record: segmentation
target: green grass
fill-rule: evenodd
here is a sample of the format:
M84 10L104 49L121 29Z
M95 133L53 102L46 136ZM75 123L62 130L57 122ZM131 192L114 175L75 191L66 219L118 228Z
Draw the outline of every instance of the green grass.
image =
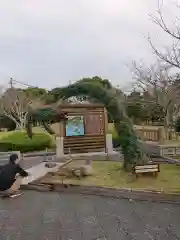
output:
M1 151L9 151L13 148L15 152L15 150L20 150L21 152L32 151L43 150L47 147L50 148L54 148L55 146L55 140L54 136L50 135L44 128L40 127L34 127L33 130L33 135L32 139L29 138L26 132L26 130L22 131L17 130L13 131L5 132L0 132L0 145ZM12 143L13 145L17 145L12 147L9 143ZM47 143L49 140L50 144L47 144ZM41 148L42 145L42 150Z
M110 135L111 133L113 137L117 137L117 133L114 127L114 124L112 123L108 123L108 132Z
M180 160L180 156L171 156L170 158L177 160Z
M94 173L93 176L84 178L80 180L76 179L70 179L64 180L64 183L68 183L84 185L93 186L99 186L113 188L128 188L142 190L153 190L169 192L180 192L180 166L164 164L160 165L160 172L157 178L149 176L149 177L145 176L141 176L137 179L131 176L133 175L125 172L120 164L116 162L103 162L93 161L93 169ZM58 173L53 176L47 175L43 181L51 182L60 183L62 182L61 178Z
M14 133L8 135L0 140L0 141L7 142L12 142L17 144L21 143L25 143L27 144L33 142L31 141L35 141L37 142L42 140L43 136L45 136L45 134L43 133L35 133L32 138L32 139L29 138L26 132L16 131L12 132Z
M3 138L5 138L13 133L15 131L10 131L8 132L0 132L0 140Z
M33 127L32 131L34 132L32 133L44 133L50 136L53 136L49 134L44 128L40 127ZM19 132L19 130L13 130L15 131L1 132L0 133L0 140L7 137L12 134L16 132ZM27 132L25 130L21 132Z

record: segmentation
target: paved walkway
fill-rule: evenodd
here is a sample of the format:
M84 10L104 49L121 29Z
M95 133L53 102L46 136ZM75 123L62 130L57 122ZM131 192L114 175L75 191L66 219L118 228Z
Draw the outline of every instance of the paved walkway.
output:
M121 200L91 196L84 196L73 194L43 193L29 191L25 191L23 196L15 199L0 199L0 228L1 232L0 239L7 240L30 240L34 239L43 240L96 240L94 239L109 240L176 240L180 239L180 220L179 216L180 212L180 205L174 204L162 204Z
M54 172L58 171L59 168L65 164L63 163L56 163L56 167L52 168L49 168L45 167L46 162L41 162L43 163L40 163L31 167L26 169L27 172L31 175L23 179L22 185L26 185L44 176L49 172L53 172L54 170Z

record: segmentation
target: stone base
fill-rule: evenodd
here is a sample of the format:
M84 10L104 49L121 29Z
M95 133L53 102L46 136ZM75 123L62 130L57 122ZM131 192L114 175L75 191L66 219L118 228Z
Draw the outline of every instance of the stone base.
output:
M93 169L91 165L89 165L85 166L87 165L83 166L83 172L84 176L89 176L93 175Z
M81 177L82 175L84 177L93 175L93 169L91 165L83 165L85 166L77 167L77 169L73 170L74 174L77 176Z
M98 152L84 153L74 154L68 155L68 154L63 157L59 158L55 157L53 161L64 162L71 158L74 160L79 160L84 159L96 161L119 161L123 160L123 158L121 154L118 152L114 151L108 154L104 152Z

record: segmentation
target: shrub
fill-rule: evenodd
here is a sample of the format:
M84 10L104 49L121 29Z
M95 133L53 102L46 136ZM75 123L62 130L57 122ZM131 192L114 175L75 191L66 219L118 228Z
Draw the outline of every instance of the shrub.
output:
M32 139L29 138L25 132L19 132L17 131L4 138L3 137L0 141L0 150L3 151L18 151L25 152L38 151L43 150L47 148L50 148L51 146L52 139L51 138L48 134L42 133L35 133L32 138Z
M174 125L176 133L178 133L179 135L180 131L180 118L178 118L175 123L175 127Z
M112 136L113 148L117 148L120 147L120 137L118 136Z
M113 135L111 136L113 137L117 137L118 136L113 123L108 123L108 133Z
M108 133L111 134L112 134L112 138L113 146L114 148L118 148L120 145L120 139L115 129L114 124L110 123L108 123Z

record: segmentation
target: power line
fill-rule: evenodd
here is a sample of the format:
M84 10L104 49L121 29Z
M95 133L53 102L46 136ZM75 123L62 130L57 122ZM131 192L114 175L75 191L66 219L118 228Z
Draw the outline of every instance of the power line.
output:
M9 85L10 83L10 88L12 88L14 83L17 84L18 84L29 87L34 88L38 88L40 87L30 85L24 82L18 81L12 78L10 78Z
M32 88L40 88L37 86L33 86L24 82L15 80L16 79L10 78L9 84L11 89L12 88L14 87L14 84L20 84L20 85ZM134 87L122 87L121 89L119 85L116 85L117 88L122 90L123 92L127 94L132 93L133 90L135 90ZM69 84L72 84L72 81L69 81Z

